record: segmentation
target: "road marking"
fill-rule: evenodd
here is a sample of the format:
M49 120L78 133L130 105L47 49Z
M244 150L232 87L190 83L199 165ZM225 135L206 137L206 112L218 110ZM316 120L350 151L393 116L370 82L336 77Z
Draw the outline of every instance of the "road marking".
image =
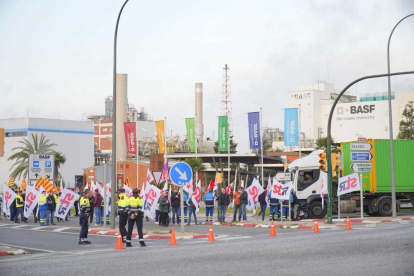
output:
M4 226L8 226L10 224L0 224L0 227Z
M29 225L20 225L11 227L9 228L20 228L28 226Z
M408 224L411 222L404 220L398 222L401 224Z
M43 229L41 230L46 229L47 226L41 226L39 227L32 228L29 230L40 230Z
M62 227L64 228L59 228L52 231L54 232L60 232L71 228L69 227Z
M377 224L368 224L364 227L369 228L373 228L377 227Z

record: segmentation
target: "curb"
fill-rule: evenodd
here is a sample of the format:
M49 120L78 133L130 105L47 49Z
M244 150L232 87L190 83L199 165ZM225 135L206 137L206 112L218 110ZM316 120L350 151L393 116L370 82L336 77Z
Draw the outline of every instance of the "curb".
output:
M0 256L18 255L26 254L27 252L21 249L16 250L2 251L0 253ZM9 248L12 249L14 248Z

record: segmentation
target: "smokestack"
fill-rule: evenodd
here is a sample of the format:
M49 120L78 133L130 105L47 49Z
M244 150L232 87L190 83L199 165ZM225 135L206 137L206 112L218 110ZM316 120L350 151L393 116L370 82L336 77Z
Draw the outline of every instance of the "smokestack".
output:
M204 137L203 113L203 84L201 83L196 83L195 86L195 107L196 121L196 125L197 139L202 142Z
M116 95L117 96L116 101L116 116L117 122L116 131L117 135L116 140L116 160L126 160L127 154L127 150L124 131L124 122L127 122L127 106L128 102L127 97L127 74L117 74Z

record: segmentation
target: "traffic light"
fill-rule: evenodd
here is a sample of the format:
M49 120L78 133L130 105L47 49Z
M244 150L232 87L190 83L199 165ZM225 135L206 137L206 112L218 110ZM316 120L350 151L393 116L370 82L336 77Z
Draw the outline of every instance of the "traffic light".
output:
M288 171L287 170L290 164L288 163L284 163L284 171Z
M325 171L326 173L327 169L327 166L326 153L320 153L319 155L318 153L319 159L319 168L321 171Z
M338 174L341 169L341 155L338 153L331 153L332 170L333 176L336 171Z

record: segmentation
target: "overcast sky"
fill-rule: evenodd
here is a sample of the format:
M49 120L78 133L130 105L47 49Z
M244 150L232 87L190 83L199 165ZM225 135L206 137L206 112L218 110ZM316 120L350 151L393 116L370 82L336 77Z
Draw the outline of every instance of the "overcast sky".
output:
M270 1L226 1L222 0L194 1L146 1L130 0L123 11L118 34L118 73L127 73L129 77L128 90L129 103L144 108L156 120L167 117L167 129L182 135L186 134L184 118L194 116L194 84L201 81L204 85L204 114L205 136L217 138L217 118L220 114L223 66L228 63L230 71L235 141L239 142L239 152L248 152L247 112L263 109L263 125L283 128L283 108L288 107L288 91L296 89L298 84L311 83L318 79L333 82L336 89L341 89L350 82L364 75L387 73L386 47L389 34L395 24L403 17L414 12L414 1ZM104 98L112 94L113 38L117 15L124 0L40 0L34 1L12 0L0 0L0 118L26 117L27 109L30 117L81 120L84 113L104 114ZM402 22L394 34L391 46L391 72L414 70L414 16ZM354 94L385 92L387 87L386 79L365 81L350 90ZM393 77L393 90L405 90L414 88L414 76Z

